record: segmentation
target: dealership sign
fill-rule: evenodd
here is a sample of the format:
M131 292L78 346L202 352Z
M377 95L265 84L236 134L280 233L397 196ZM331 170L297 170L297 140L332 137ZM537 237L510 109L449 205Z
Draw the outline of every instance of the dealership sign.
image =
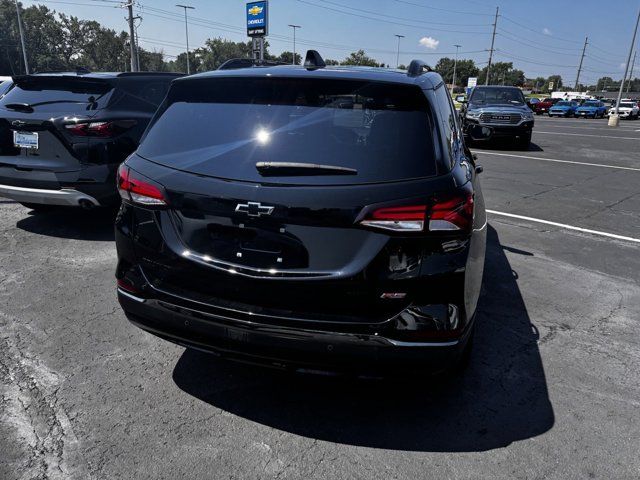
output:
M476 87L478 78L476 77L469 77L468 79L468 83L467 87L470 88Z
M251 2L246 4L247 31L247 35L253 37L259 37L268 35L268 1L259 1Z

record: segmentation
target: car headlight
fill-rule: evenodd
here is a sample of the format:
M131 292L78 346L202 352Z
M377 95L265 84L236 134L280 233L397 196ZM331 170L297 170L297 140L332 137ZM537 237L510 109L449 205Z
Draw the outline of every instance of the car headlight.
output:
M480 118L482 112L478 111L467 111L466 116L466 118L476 120Z
M522 119L528 121L533 120L533 113L531 112L526 112L521 114Z

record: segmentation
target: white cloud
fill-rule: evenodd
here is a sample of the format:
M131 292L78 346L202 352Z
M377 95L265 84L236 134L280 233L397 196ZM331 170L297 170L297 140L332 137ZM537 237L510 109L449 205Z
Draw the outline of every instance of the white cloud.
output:
M419 40L419 44L424 47L428 49L435 50L438 46L440 42L440 41L435 39L431 37L423 37Z
M551 29L550 31L547 27L543 28L543 34L546 35L551 36L552 34Z

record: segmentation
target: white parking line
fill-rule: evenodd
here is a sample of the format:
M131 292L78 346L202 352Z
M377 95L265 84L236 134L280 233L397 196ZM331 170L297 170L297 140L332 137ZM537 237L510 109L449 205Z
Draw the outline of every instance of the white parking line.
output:
M597 167L617 169L624 170L636 171L640 171L640 168L628 167L611 165L591 163L574 161L555 159L544 158L533 156L519 155L502 153L487 151L481 151L475 150L472 152L476 153L499 156L511 157L544 161L549 162L562 163L573 164Z
M512 218L531 222L544 224L566 229L599 236L636 243L640 243L640 239L631 237L614 234L595 230L587 229L570 225L545 220L536 218L513 214L491 210L485 210L490 214Z
M640 137L623 137L603 135L582 134L572 133L552 132L540 131L534 129L533 133L536 134L562 135L569 136L580 136L585 137L604 138L615 139L636 140L640 140Z

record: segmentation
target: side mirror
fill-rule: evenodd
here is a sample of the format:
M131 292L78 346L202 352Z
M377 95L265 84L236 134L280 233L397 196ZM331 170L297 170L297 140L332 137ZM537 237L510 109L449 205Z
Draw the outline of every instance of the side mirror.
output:
M475 173L478 174L482 173L484 170L482 165L477 165L475 168Z
M455 97L455 101L459 103L466 103L467 101L465 96L461 95Z

